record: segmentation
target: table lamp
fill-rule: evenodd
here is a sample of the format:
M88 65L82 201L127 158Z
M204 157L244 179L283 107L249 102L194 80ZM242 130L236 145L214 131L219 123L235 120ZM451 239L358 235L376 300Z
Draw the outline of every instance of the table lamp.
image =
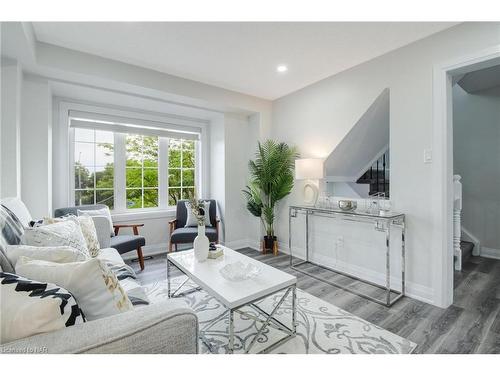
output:
M317 158L308 158L306 159L297 159L295 162L295 180L307 180L304 185L303 191L303 195L304 203L308 205L315 205L317 200L319 191L317 182L311 180L319 180L324 178L324 160Z

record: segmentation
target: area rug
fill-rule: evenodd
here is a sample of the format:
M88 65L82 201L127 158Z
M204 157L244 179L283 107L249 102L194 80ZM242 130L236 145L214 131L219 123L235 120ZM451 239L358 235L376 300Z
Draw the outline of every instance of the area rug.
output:
M366 321L310 294L297 288L297 336L274 349L271 353L307 354L311 353L344 354L409 354L415 349L416 344ZM196 313L199 319L200 330L209 327L205 334L214 353L227 353L227 340L228 312L222 304L202 290L181 297ZM235 312L235 353L243 353L256 334L262 324ZM256 353L285 336L282 332L269 325L252 348L251 353ZM152 304L167 298L167 281L160 281L145 286L146 292ZM287 326L291 326L291 299L289 296L274 316ZM258 302L258 306L269 313L282 297L282 292ZM176 289L185 278L181 276L171 280L172 290ZM200 353L210 353L209 348L200 340ZM250 307L246 307L242 310L257 317L256 311ZM197 285L190 281L180 291L191 289Z

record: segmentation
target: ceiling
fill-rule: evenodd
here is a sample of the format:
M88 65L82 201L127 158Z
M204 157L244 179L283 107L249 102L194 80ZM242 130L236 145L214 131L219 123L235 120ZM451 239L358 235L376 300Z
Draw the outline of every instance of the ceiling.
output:
M388 22L370 23L357 22L349 23L296 23L216 23L122 22L34 22L33 27L38 41L72 49L128 63L258 97L273 100L337 73L452 26L457 23L432 22L392 23ZM280 64L288 65L287 73L278 73L275 68Z
M474 71L458 77L459 78L457 83L468 93L475 93L484 90L486 90L500 86L500 65L496 65L494 66Z

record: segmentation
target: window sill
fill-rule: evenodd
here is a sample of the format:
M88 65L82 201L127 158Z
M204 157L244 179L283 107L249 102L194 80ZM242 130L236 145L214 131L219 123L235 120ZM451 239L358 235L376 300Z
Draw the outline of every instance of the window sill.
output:
M161 219L159 218L174 218L176 214L176 210L174 206L174 208L165 209L149 210L142 210L111 213L113 223L121 223L136 220Z

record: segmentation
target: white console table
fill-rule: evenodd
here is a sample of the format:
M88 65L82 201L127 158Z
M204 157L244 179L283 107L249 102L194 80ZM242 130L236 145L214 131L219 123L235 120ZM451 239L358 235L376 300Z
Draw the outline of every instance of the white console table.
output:
M321 208L310 206L289 206L289 237L290 267L295 270L334 286L383 305L390 306L405 295L405 215L400 213L386 212L373 214L356 210L354 211L343 211L339 209L333 209ZM365 222L373 223L374 230L385 232L385 245L386 249L385 256L385 287L347 273L339 271L329 267L309 261L309 216L317 216L331 218L339 218L346 221ZM299 267L305 264L311 264L349 277L385 290L383 299L376 298L347 286L336 283L304 270ZM402 229L401 244L401 292L391 288L390 251L391 246L390 235L392 226L397 226ZM305 214L305 259L294 264L292 250L292 232L291 234L292 219L297 217L298 212Z

